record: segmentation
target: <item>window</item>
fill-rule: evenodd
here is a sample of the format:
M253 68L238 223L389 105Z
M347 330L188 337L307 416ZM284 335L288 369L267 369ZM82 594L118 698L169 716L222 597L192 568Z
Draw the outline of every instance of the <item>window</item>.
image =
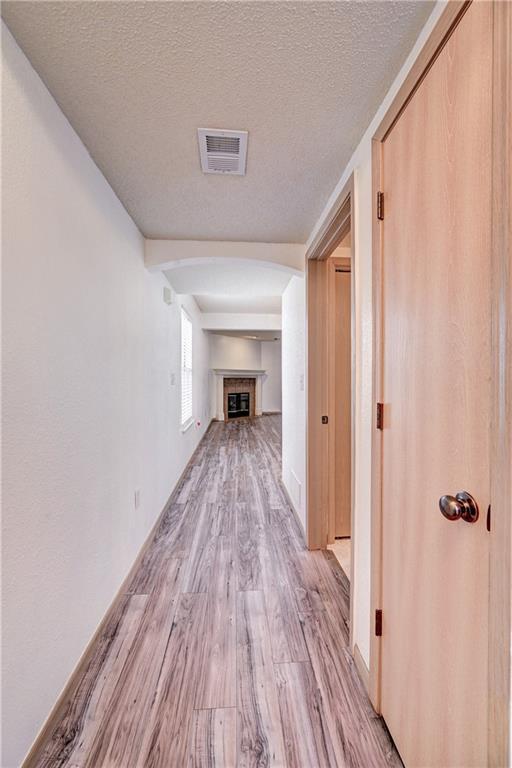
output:
M181 314L181 422L182 428L188 427L192 422L193 414L192 379L193 375L192 362L192 323L190 318L182 307Z

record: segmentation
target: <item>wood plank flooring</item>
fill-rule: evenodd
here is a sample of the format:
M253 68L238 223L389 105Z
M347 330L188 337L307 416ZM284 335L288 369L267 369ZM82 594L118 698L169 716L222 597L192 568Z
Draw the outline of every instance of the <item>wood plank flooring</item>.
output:
M348 650L349 585L332 552L308 552L281 485L280 417L268 416L229 424L213 423L192 459L163 516L157 531L127 591L114 609L85 666L73 682L70 695L60 709L54 730L29 765L41 768L351 768L374 768L402 765L381 719L375 714L361 684Z

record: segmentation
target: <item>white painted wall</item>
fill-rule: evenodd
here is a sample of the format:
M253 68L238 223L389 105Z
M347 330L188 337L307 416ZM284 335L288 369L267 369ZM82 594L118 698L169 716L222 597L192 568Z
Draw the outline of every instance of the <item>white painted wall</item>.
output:
M262 369L261 342L256 340L251 340L239 337L214 334L209 334L210 340L210 367L215 368L238 369Z
M337 197L354 171L355 179L353 236L355 240L355 294L356 310L355 333L356 355L356 409L355 418L356 440L355 471L355 545L353 553L355 574L352 589L352 598L354 602L354 641L358 646L365 662L369 665L370 629L371 625L370 608L370 551L371 529L370 505L371 493L371 437L373 425L374 401L372 381L372 266L371 240L373 207L371 173L371 144L373 135L443 10L446 5L445 1L437 3L427 23L421 32L416 43L349 162L309 238L308 245L312 242L319 228L329 215Z
M249 265L256 261L276 269L284 268L292 273L302 273L304 268L305 245L297 243L282 243L219 241L167 240L147 239L145 245L145 264L150 271L160 271L186 264L196 265L209 264L213 258L218 264L245 261Z
M262 408L263 412L281 412L282 400L282 374L281 341L261 341L261 368L267 371L263 379L262 394Z
M210 313L204 312L202 316L203 328L211 330L246 330L248 331L281 330L281 314L275 314L237 313L232 312L218 313Z
M3 648L2 652L3 734L2 767L19 765L116 593L205 428L208 417L208 344L194 300L183 296L170 308L161 300L165 277L145 271L143 239L58 107L2 23L3 93L3 441L3 586ZM179 303L184 302L194 322L195 414L203 423L181 435L179 420ZM134 509L134 489L141 488L140 508ZM171 372L176 373L176 384L171 387Z
M306 299L304 278L293 277L283 294L282 309L282 385L283 463L283 482L305 530L306 526L306 405L305 378L306 344Z

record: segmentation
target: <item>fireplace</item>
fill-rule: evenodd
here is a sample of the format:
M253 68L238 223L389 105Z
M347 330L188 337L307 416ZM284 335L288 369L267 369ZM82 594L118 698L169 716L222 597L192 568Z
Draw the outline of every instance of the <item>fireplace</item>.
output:
M253 418L255 415L255 379L246 377L226 377L223 379L224 409L224 414L225 420L230 421L239 418Z
M216 403L216 418L220 421L232 421L238 418L254 418L262 415L262 380L265 374L265 370L217 369L211 369L215 377ZM237 397L229 399L231 395L237 395Z
M232 393L228 394L228 407L227 411L228 419L247 417L250 415L250 392L244 392L242 393Z

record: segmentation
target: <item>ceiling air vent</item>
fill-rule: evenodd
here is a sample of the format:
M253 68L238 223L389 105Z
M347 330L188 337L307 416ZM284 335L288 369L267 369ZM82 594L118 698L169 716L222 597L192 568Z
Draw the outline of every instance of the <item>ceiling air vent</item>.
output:
M242 131L207 129L198 129L198 135L202 172L207 173L213 173L237 175L245 175L248 131Z

